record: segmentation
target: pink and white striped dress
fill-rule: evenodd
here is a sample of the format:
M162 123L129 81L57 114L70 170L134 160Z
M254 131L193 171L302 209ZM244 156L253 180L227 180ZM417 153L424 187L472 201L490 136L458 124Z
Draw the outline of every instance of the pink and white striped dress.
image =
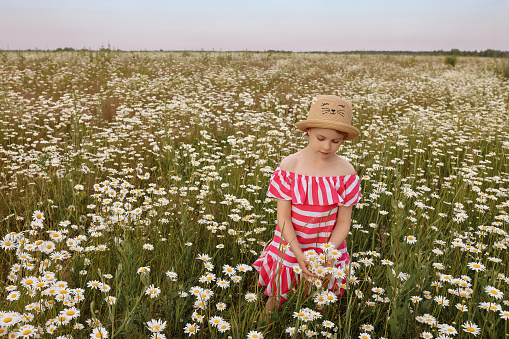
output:
M291 216L297 239L303 251L313 249L319 254L324 252L317 246L328 242L336 223L338 206L350 206L358 203L361 197L360 180L358 174L326 177L316 177L299 174L282 170L278 167L274 172L270 181L267 196L279 199L292 200ZM298 266L298 262L289 246L284 249L287 244L281 235L279 225L276 225L276 231L273 239L253 265L260 275L258 285L267 287L264 293L269 296L275 296L282 302L286 301L289 292L297 285L298 275L293 271L293 267ZM342 253L341 257L336 261L336 267L345 267L350 261L345 240L339 249ZM335 281L326 287L340 296L345 291L339 288L339 282Z

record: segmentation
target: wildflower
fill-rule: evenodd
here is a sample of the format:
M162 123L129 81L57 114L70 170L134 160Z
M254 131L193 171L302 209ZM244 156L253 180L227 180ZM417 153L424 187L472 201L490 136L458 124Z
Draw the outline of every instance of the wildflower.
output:
M444 265L441 263L433 263L433 267L437 269L441 270L445 269Z
M361 329L365 331L370 332L374 330L374 326L370 324L363 324L361 327Z
M34 210L32 217L34 221L41 223L45 220L45 218L42 212L38 210L36 210L35 212Z
M201 282L207 283L207 284L213 281L215 281L216 277L215 274L211 273L208 273L208 274L201 276L199 280Z
M462 326L464 331L468 333L472 334L475 336L480 333L480 328L474 323L467 321Z
M251 266L244 264L238 264L236 267L237 270L241 272L247 272L252 270L253 268Z
M213 326L217 326L222 322L224 322L224 319L222 317L218 316L214 316L209 319L209 323Z
M256 294L252 293L248 293L245 295L245 299L249 302L252 302L257 300L257 298Z
M176 273L172 271L167 271L166 274L171 281L177 281L177 277L178 277L177 273Z
M116 303L116 297L112 296L107 296L107 298L106 296L104 300L105 300L108 304L113 305Z
M413 244L417 242L417 238L414 236L410 235L406 237L405 238L406 242L410 244Z
M184 333L189 334L189 336L194 335L199 331L199 326L198 326L194 323L187 323L184 329Z
M500 313L500 318L505 320L509 319L509 311L505 311L501 310Z
M87 282L87 287L94 289L99 289L101 287L102 283L96 280L91 280Z
M410 296L410 301L412 301L412 303L416 303L421 301L422 299L421 297L417 296L412 296L411 298Z
M439 305L444 306L448 306L449 304L449 300L442 296L435 296L434 298L434 302L435 300Z
M455 335L457 334L457 330L454 327L447 324L441 324L437 325L438 328L440 333L446 335Z
M70 307L70 308L62 310L61 313L62 314L64 314L72 319L79 317L81 311L74 307Z
M204 262L204 266L208 271L212 271L214 267L214 265L212 263L208 262Z
M219 332L223 333L229 330L230 330L231 326L228 322L224 321L221 322L221 323L217 325Z
M100 288L98 288L102 291L100 292L106 292L110 291L111 287L107 284L101 284Z
M230 282L225 280L219 279L216 282L217 286L221 287L223 289L228 288L230 286Z
M301 320L304 320L304 318L306 315L306 313L301 310L302 311L296 312L294 312L293 315L294 318L297 318Z
M285 332L291 334L292 336L295 332L295 327L289 327L285 329Z
M7 300L11 301L18 300L20 298L21 294L21 293L17 291L13 291L9 293L7 297Z
M242 277L240 276L234 275L236 276L232 276L231 279L233 282L238 283L242 280Z
M317 292L314 299L315 303L317 303L319 305L324 305L326 302L325 295L324 297L323 293L319 293Z
M145 273L149 273L150 271L150 267L140 267L137 271L138 274Z
M324 302L327 304L335 303L337 300L337 295L330 291L325 291L324 293L324 297L326 301Z
M232 267L228 265L224 265L223 268L223 272L228 275L231 276L236 274L236 270Z
M485 302L481 302L480 304L479 302L479 308L492 311L500 311L501 309L501 305L494 303Z
M432 250L433 253L437 255L441 255L445 253L441 250L437 248L436 248Z
M325 320L322 322L322 326L326 327L327 328L332 328L336 325L332 322L327 320Z
M465 312L469 311L468 310L468 309L465 305L458 303L454 306L460 311Z
M217 303L216 306L217 310L222 311L226 310L226 304L221 302Z
M145 294L150 295L151 298L155 298L158 297L161 292L160 288L156 287L152 284L146 289Z
M492 286L488 285L486 287L485 285L485 290L488 295L497 299L501 299L503 297L503 293L499 290Z
M250 339L263 339L263 334L260 332L253 330L247 334L247 338Z
M38 332L38 331L35 326L27 324L22 326L21 326L18 331L18 338L22 337L23 338L29 338L36 335Z
M154 246L150 244L147 243L143 245L143 249L150 250L151 252L154 248Z
M108 331L104 328L100 326L95 328L94 328L90 336L90 337L94 339L99 338L108 338Z
M206 261L210 261L211 257L206 254L199 254L197 257L198 260Z
M485 266L481 263L477 262L471 262L466 265L472 270L477 271L483 271L485 270Z
M371 339L371 337L368 333L364 332L359 334L359 339Z
M157 333L162 331L165 329L166 325L166 321L163 322L161 319L155 320L157 319L153 319L149 321L148 320L147 325L148 329L153 333Z

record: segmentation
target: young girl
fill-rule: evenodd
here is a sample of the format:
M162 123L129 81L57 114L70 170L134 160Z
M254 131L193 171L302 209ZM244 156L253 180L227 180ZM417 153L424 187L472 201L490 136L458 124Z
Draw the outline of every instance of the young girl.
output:
M323 253L320 244L331 243L342 254L335 262L329 261L328 264L343 269L350 263L345 240L350 229L352 206L360 200L361 195L359 178L352 164L335 154L344 140L351 140L358 136L359 131L351 125L352 117L352 106L350 102L333 95L320 95L312 102L307 120L299 122L295 125L309 136L309 143L305 148L285 158L277 168L271 178L267 195L277 199L277 221L275 234L273 239L253 265L259 273L259 286L266 286L265 294L269 296L265 312L265 321L274 307L280 308L281 304L287 299L289 293L298 283L299 275L295 273L294 267L300 267L304 276L318 278L316 274L310 272L304 252L308 250L314 250L319 254ZM330 281L326 287L340 296L345 291L339 288L340 281Z

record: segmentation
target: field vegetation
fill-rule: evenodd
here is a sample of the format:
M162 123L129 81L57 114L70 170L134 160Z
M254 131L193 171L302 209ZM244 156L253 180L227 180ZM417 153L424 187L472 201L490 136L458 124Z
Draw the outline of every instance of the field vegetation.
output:
M215 338L474 338L506 338L509 318L508 230L509 213L509 84L502 72L505 66L495 59L460 56L450 68L441 56L301 54L295 53L131 52L82 50L53 52L0 52L0 276L0 334L10 338ZM251 265L274 235L276 202L265 195L270 177L282 158L304 147L307 141L293 123L305 118L312 98L319 94L336 94L354 102L354 125L362 132L357 139L345 142L338 153L353 164L361 178L362 198L353 210L351 231L346 243L352 260L347 270L335 273L345 277L346 292L338 300L328 301L318 284L300 284L279 313L274 311L270 327L256 325L267 300Z

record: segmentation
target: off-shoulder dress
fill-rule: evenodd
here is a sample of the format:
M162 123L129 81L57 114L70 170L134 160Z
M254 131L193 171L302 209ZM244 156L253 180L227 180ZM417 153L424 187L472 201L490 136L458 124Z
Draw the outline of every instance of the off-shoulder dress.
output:
M291 216L297 239L303 251L314 249L319 254L324 253L318 245L327 243L336 225L338 206L350 206L358 203L361 197L360 180L358 174L324 177L317 177L299 174L282 170L278 167L271 176L267 196L292 201ZM276 229L273 239L253 265L259 273L259 286L266 286L265 295L273 296L284 302L293 288L297 286L298 276L292 269L299 265L292 251L283 238L279 226L276 221ZM349 263L350 259L345 241L338 249L342 254L336 262L336 267L343 268ZM338 295L342 295L344 290L338 286L341 282L335 280L325 287Z

